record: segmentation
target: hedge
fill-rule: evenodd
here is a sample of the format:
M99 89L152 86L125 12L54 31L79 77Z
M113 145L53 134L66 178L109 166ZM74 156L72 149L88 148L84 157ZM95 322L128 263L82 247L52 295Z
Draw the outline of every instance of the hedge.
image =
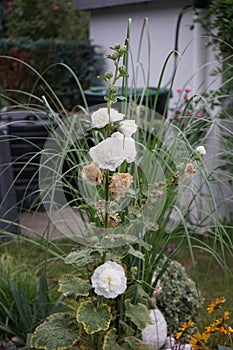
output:
M70 67L78 78L83 89L86 89L92 85L97 85L96 77L104 72L104 56L99 47L88 42L63 42L52 39L42 39L35 41L28 38L20 38L18 39L0 39L0 77L2 94L6 95L11 99L13 99L20 103L26 103L29 97L18 91L25 91L40 97L45 94L52 102L53 98L47 86L30 67L34 69L44 77L46 81L52 88L63 104L66 109L70 110L78 104L82 104L81 95L76 82L70 71L59 63L62 63ZM12 58L7 58L3 56L9 56ZM16 91L6 91L10 89ZM21 62L22 60L26 65Z

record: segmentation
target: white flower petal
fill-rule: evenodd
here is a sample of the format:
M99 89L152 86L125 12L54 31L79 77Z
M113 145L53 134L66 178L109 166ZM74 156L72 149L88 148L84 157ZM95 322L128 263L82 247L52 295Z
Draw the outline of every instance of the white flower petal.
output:
M112 136L104 140L94 147L90 148L90 155L93 161L102 169L108 169L113 171L122 164L125 159L129 164L135 160L136 154L135 142L132 138L126 137L119 133L114 133Z
M125 272L121 265L111 261L109 261L96 268L91 278L92 285L96 294L101 295L107 298L114 298L121 294L126 290L127 286L127 280L125 276Z
M100 108L92 114L91 118L92 120L92 126L96 128L102 128L108 124L108 123L113 122L119 121L123 119L124 118L124 114L120 113L116 110L112 108L110 110L110 116L109 116L107 108Z
M127 137L131 137L137 130L137 123L136 125L135 120L125 120L120 123L120 125L119 130Z

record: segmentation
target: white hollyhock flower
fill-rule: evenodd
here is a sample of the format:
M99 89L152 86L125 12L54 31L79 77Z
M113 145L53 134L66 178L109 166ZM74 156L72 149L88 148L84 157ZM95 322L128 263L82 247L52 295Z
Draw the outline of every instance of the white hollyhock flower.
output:
M96 268L91 278L91 282L93 287L96 294L103 296L107 298L116 298L120 294L124 293L127 287L127 281L124 270L121 265L111 261L109 261Z
M196 148L196 152L200 155L206 155L206 150L204 146L199 146Z
M108 109L106 108L100 108L92 114L91 118L92 120L92 126L96 128L102 128L108 124L108 123L113 122L119 121L123 119L124 118L124 114L120 113L116 110L112 108L110 110L110 116L108 113Z
M104 140L94 147L90 148L90 155L94 163L95 163L102 169L108 169L113 171L122 164L125 159L129 164L135 160L136 154L135 142L132 138L128 137L124 137L124 135L118 132L116 132L110 137Z
M136 125L135 120L125 120L120 123L120 125L119 130L127 137L131 137L137 130L137 123Z

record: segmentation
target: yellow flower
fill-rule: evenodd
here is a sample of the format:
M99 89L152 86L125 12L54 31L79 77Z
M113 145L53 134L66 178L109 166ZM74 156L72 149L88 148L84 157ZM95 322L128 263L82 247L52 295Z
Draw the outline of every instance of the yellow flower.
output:
M224 297L219 297L217 298L212 302L211 303L207 308L208 313L213 313L217 308L220 303L224 303L226 300L226 298Z
M192 346L192 349L195 350L204 350L204 347L202 346L200 341L202 341L202 335L199 333L197 333L192 336L191 337L189 341L189 342Z
M188 322L184 322L182 326L179 327L180 332L177 333L175 337L177 338L175 339L177 339L181 338L183 334L186 330L194 325L194 322L192 321L186 321Z
M228 326L228 334L233 334L233 328L230 326Z
M204 350L209 349L204 345L207 343L210 336L210 334L205 332L201 333L197 332L199 333L195 333L190 339L189 342L192 346L192 349L195 350Z
M224 320L229 319L229 318L231 314L229 311L224 311L223 318Z
M218 328L218 332L224 334L228 334L228 333L227 329L223 326L221 326Z
M175 337L176 339L180 339L182 337L183 333L183 331L179 332L175 335Z

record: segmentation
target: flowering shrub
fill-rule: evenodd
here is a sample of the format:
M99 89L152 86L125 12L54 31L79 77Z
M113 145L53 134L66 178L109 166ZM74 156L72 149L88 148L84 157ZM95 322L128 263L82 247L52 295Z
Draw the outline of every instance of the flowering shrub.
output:
M76 267L76 273L66 275L59 279L59 290L66 298L67 312L50 315L42 324L37 327L32 337L32 347L50 350L76 347L86 349L145 349L156 349L155 330L159 326L156 322L156 307L153 296L158 284L152 278L159 261L158 250L162 253L168 244L169 225L178 225L175 220L171 221L174 206L178 207L180 198L189 190L191 181L203 154L203 150L189 152L187 157L179 155L179 167L171 158L174 151L173 143L165 144L166 152L158 146L160 141L148 136L148 147L139 141L143 138L138 109L134 105L127 108L125 97L118 94L116 82L127 77L126 69L120 62L127 52L126 46L117 45L112 48L113 54L107 56L115 64L115 72L108 71L99 78L107 82L109 94L106 98L107 107L98 109L89 116L84 116L92 142L91 147L86 150L83 145L79 150L79 180L80 190L85 197L82 203L71 211L72 215L76 214L77 226L71 229L79 243L79 247L70 252L64 259L65 263ZM41 173L41 190L44 186L47 204L51 188L54 201L54 178ZM119 98L122 102L122 113L112 106ZM159 154L163 154L164 162L161 166L157 159ZM62 209L59 213L59 221L64 220ZM153 340L151 335L149 325L153 326ZM45 157L46 170L49 162ZM64 137L60 137L58 142L63 142ZM54 161L57 151L51 156ZM52 170L55 174L53 162ZM163 128L162 137L165 137ZM155 153L156 145L158 153ZM47 183L47 179L53 182Z
M232 326L228 323L230 318L231 313L223 309L221 305L223 303L226 301L226 297L217 297L207 308L208 315L209 314L217 313L215 319L206 326L203 331L200 331L199 327L195 325L193 321L185 322L179 329L179 331L176 336L177 339L182 339L182 337L189 336L189 342L192 346L192 350L213 350L217 349L219 350L224 349L222 350L232 349L233 343L233 330Z

